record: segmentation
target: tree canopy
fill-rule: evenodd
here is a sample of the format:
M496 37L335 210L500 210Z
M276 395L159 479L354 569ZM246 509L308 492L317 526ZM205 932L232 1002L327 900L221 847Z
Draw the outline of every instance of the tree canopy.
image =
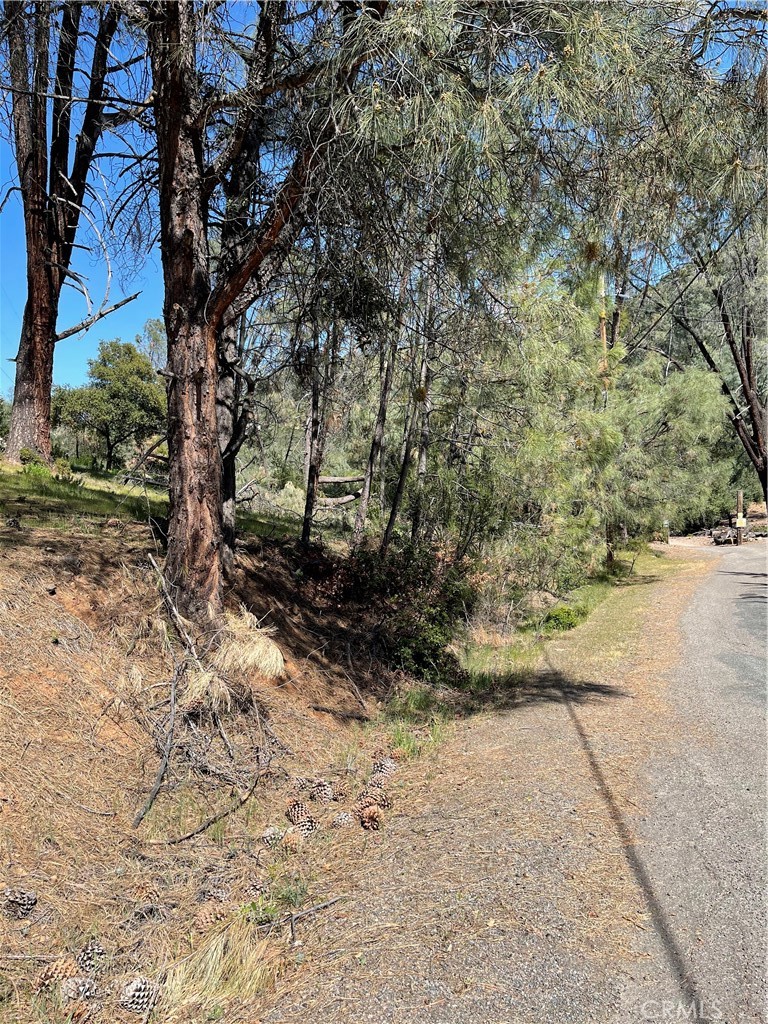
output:
M64 425L74 431L97 436L103 447L106 469L110 470L129 442L135 446L165 430L166 400L165 391L147 355L139 351L134 344L113 340L100 342L98 357L89 361L89 385L76 388L59 388L54 391L53 425Z
M691 520L719 503L745 457L765 490L765 382L760 331L764 270L766 88L765 15L744 4L682 0L661 4L454 0L224 3L125 0L111 5L27 3L6 9L6 69L28 230L28 257L39 270L41 231L56 242L57 192L38 170L55 149L58 180L75 182L61 159L68 77L89 54L96 60L106 19L113 19L116 59L90 80L97 93L111 74L89 154L108 128L118 143L105 159L104 203L120 180L119 211L131 208L160 249L165 294L162 330L152 325L145 343L167 386L170 518L166 576L187 616L202 623L221 614L223 578L234 568L237 502L259 485L247 472L256 463L262 479L301 490L302 541L308 544L324 515L352 508L354 548L374 534L382 553L393 544L435 544L463 559L504 537L563 566L597 537L612 550L614 531L651 530L663 519ZM54 332L48 314L44 358L30 355L38 434L43 423ZM37 164L26 162L23 125L35 106ZM45 226L33 224L37 194L52 211ZM95 29L80 47L75 16ZM721 426L729 421L740 450L729 450ZM28 295L30 324L39 299Z

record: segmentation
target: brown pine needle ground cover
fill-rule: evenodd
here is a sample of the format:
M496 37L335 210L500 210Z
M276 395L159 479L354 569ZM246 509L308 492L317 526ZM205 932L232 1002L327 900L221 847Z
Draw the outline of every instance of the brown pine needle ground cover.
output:
M152 559L162 558L146 528L123 520L118 529L93 519L84 531L24 527L0 531L0 855L0 889L35 891L38 900L25 917L0 912L0 1016L9 1022L128 1021L138 1017L119 1003L130 984L136 1010L155 1006L151 1020L177 1022L302 1019L308 1005L341 1021L383 985L395 991L404 978L419 979L421 950L428 950L436 1010L500 989L486 947L491 939L502 955L511 942L579 951L601 964L619 948L632 955L626 929L643 928L643 913L604 815L604 799L584 773L584 757L566 713L598 727L605 780L633 801L635 766L624 741L629 724L646 743L664 695L655 681L663 666L642 664L642 621L674 636L675 587L689 588L704 563L651 562L664 596L658 622L648 619L647 587L635 578L583 628L551 643L545 672L485 681L474 693L407 691L390 706L397 717L381 717L381 703L399 684L371 655L366 618L336 600L328 563L314 552L300 560L289 543L256 541L242 553L219 663L193 663L166 615ZM384 779L386 797L365 815L382 829L362 830L358 799L372 775L378 749L401 756L397 773ZM317 826L289 825L285 809L298 799ZM400 998L394 1019L426 1019L419 1010ZM616 710L642 698L643 713L631 721ZM569 744L552 749L552 712ZM85 965L81 954L91 939L105 952ZM389 1019L377 1002L367 1019ZM439 986L443 967L452 977L447 990ZM176 688L175 715L170 715L172 679Z
M137 1014L119 1004L126 985L133 982L134 1008L149 1007L158 995L152 1021L251 1021L255 993L269 989L292 956L292 937L343 892L344 862L364 863L375 841L352 814L348 828L330 827L337 814L350 811L369 780L378 748L390 752L388 724L370 724L382 698L396 681L382 666L358 653L359 636L337 603L323 595L324 582L297 571L292 547L262 542L243 555L241 578L231 594L227 637L211 679L192 662L169 621L150 557L162 560L147 529L125 521L116 532L95 521L84 534L39 528L0 529L0 1019L16 1024L136 1020ZM302 821L290 827L284 813L303 779L326 781L307 802L316 830L305 838ZM3 890L33 891L37 898L29 913L17 918ZM92 938L105 952L85 967L75 961ZM173 733L169 730L171 679L177 687ZM171 734L167 771L157 773ZM277 837L268 847L262 837L271 830Z
M674 664L678 642L677 618L694 588L714 562L709 551L672 548L643 559L638 572L580 628L553 640L538 671L488 682L486 711L457 723L448 742L426 760L412 763L400 779L405 790L373 856L347 885L348 900L320 918L297 951L303 966L279 981L277 1001L271 995L258 1019L275 1024L298 1020L368 1021L385 1024L509 1021L526 1024L568 1019L572 1004L594 1005L594 1020L608 1019L612 1007L599 1005L593 993L604 990L620 1001L622 971L645 955L639 940L650 926L648 901L630 864L635 849L630 820L650 797L643 787L643 763L650 750L673 745L677 728L664 698L665 672Z

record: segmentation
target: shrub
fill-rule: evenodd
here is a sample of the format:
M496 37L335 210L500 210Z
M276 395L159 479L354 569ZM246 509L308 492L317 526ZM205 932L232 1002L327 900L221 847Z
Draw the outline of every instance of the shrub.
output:
M41 480L50 480L52 475L50 470L43 462L38 460L36 461L30 461L23 464L23 473L30 478Z
M385 663L432 683L442 681L454 683L461 678L462 672L455 656L447 649L454 638L460 623L472 611L477 593L468 575L466 562L446 562L433 547L421 546L390 552L382 558L378 552L364 549L357 551L343 569L337 586L345 599L376 607L378 622L375 633L377 652Z
M63 457L55 458L54 467L54 474L57 479L64 480L72 480L72 470L71 465L68 459Z
M584 616L577 609L564 605L559 605L548 612L544 620L544 624L555 630L568 630L578 626Z
M45 461L44 460L37 451L28 447L21 447L19 454L19 461L24 466L34 465L45 466Z

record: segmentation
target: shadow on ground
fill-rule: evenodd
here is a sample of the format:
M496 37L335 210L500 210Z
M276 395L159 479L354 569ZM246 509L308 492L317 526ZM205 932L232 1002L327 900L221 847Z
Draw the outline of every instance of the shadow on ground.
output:
M625 859L644 901L654 930L660 941L669 969L677 984L687 1007L695 1007L697 1024L708 1024L708 1018L703 1015L703 1002L697 982L692 976L684 950L676 935L669 915L640 854L637 841L602 771L598 757L585 728L576 712L573 701L564 696L564 703L599 793L604 803L621 844Z
M743 587L753 588L746 592L739 594L739 600L763 603L768 602L768 573L744 572L729 570L719 570L718 575L726 575L739 577L738 581Z
M609 684L591 680L573 678L553 669L539 670L531 669L500 674L488 673L478 673L472 676L466 686L460 692L466 699L465 714L474 714L488 710L503 711L532 705L553 703L562 704L569 702L578 705L605 699L628 698L629 694L620 688Z

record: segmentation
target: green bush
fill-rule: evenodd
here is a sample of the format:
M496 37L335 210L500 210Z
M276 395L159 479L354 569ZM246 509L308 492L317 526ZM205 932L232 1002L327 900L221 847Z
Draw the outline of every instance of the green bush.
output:
M23 472L25 476L41 481L51 479L52 475L50 470L43 462L38 459L37 461L29 461L23 464ZM28 449L22 449L22 453L30 450Z
M45 466L45 462L44 460L37 451L28 447L21 447L19 454L19 460L22 466Z
M471 612L477 597L475 589L468 577L468 565L464 562L445 562L436 550L428 546L409 547L382 556L376 551L361 549L345 565L338 585L345 599L375 608L378 620L375 632L375 644L379 657L390 666L432 683L442 681L454 684L463 674L455 657L448 649L462 620Z
M554 630L567 630L577 627L584 617L577 609L564 605L560 605L550 610L545 617L544 624Z
M63 457L55 458L54 467L54 474L57 479L64 480L71 480L72 476L72 470L71 465L68 459Z

